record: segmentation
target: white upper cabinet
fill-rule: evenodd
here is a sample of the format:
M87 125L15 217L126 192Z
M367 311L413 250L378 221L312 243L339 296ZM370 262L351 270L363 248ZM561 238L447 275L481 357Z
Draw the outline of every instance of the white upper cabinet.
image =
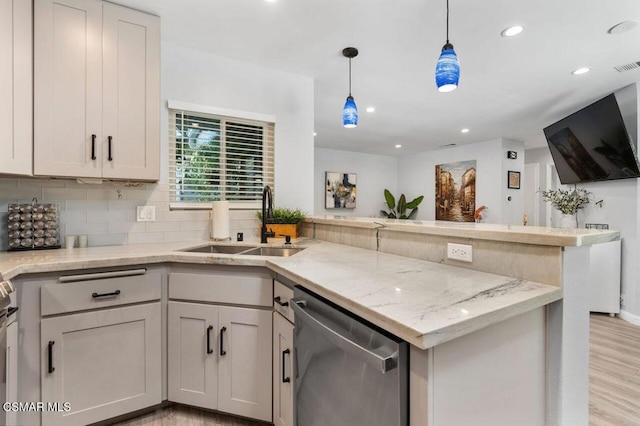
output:
M0 173L23 175L32 175L32 145L33 141L32 124L32 7L31 1L19 0L0 0L0 127L2 131L0 138Z
M159 18L133 10L95 0L35 0L34 25L34 175L151 180L159 179L159 116L160 112L159 49Z
M103 152L103 177L110 178L159 180L160 116L160 37L159 18L104 2L103 9Z

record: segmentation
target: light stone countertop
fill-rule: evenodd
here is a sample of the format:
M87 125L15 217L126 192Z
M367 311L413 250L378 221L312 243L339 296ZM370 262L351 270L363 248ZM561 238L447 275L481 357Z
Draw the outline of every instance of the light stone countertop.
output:
M184 253L175 250L207 244L206 241L94 247L6 253L0 253L0 277L10 279L22 274L52 272L82 269L160 263L173 263L263 266L296 282L420 348L425 349L537 308L562 298L562 289L558 287L357 248L324 242L302 239L295 245L308 247L296 255L286 258L220 254ZM247 248L259 245L243 242Z
M424 221L342 216L332 215L308 216L304 222L312 223L360 228L377 229L389 231L426 234L520 243L542 245L566 247L571 246L583 246L612 241L620 239L620 232L613 230L601 230L581 228L556 228L533 226L523 226L481 223L470 223L439 221Z

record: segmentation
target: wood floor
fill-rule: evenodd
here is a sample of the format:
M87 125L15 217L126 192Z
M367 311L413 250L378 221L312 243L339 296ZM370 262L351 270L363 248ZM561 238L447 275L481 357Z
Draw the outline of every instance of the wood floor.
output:
M631 324L618 318L613 318L603 314L591 314L590 349L590 371L589 375L590 389L590 399L589 410L591 426L633 426L640 425L640 327Z
M590 426L640 426L640 328L618 318L613 318L604 314L591 314L590 351L590 402L589 406ZM203 411L188 407L173 406L126 422L118 423L118 426L254 426L263 424Z
M209 412L185 406L174 405L128 421L116 423L117 426L264 426L269 424L264 423L254 422L245 419L241 419L216 413Z

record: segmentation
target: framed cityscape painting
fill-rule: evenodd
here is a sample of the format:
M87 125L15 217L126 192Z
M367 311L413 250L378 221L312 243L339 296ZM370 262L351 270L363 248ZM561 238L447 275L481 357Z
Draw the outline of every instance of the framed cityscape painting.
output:
M357 182L357 176L355 173L335 172L331 172L327 171L325 174L325 209L354 209L356 206Z
M435 170L435 198L436 220L440 220L462 222L474 222L475 203L476 191L476 160L436 165Z

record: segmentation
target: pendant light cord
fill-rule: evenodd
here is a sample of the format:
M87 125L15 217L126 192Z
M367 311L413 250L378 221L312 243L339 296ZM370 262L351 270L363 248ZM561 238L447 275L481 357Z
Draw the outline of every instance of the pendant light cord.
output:
M449 44L449 0L446 0L446 43Z
M349 96L351 96L351 60L352 58L350 56L349 61Z

